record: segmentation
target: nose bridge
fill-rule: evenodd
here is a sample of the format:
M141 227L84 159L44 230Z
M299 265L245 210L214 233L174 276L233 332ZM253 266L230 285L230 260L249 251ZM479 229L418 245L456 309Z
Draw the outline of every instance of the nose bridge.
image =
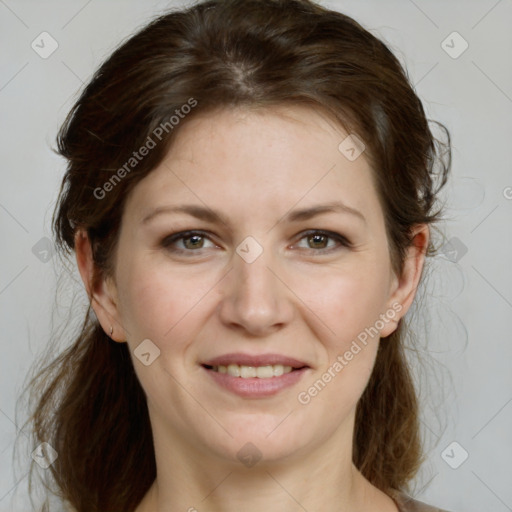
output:
M253 261L249 262L241 257L234 263L234 269L236 277L237 292L241 297L252 300L256 299L269 300L273 295L273 291L275 278L268 268L272 268L272 258L269 250L264 252Z
M226 323L239 326L254 334L259 333L264 333L288 321L290 317L290 309L284 288L271 270L276 267L276 259L270 248L262 246L254 240L246 239L237 247L237 254L234 255L233 266L230 276L229 285L223 300L221 311L222 320Z
M275 278L268 267L272 268L273 258L270 249L262 251L254 260L237 255L234 262L235 285L234 288L235 298L238 302L240 307L244 308L246 314L261 314L265 311L270 311L275 308L273 303L277 300L276 293L278 293L275 286ZM250 251L254 252L255 248L250 248Z

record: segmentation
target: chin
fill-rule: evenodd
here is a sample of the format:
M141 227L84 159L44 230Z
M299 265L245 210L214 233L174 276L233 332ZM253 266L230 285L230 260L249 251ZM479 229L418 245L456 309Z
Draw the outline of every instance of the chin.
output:
M245 464L249 467L258 463L259 468L266 463L278 463L292 458L304 449L307 443L308 434L300 427L291 423L286 425L285 414L278 418L274 416L253 414L234 422L225 422L226 429L233 437L222 435L221 439L218 438L219 443L212 444L211 434L205 441L210 447L211 451L227 461ZM296 434L300 432L300 437Z

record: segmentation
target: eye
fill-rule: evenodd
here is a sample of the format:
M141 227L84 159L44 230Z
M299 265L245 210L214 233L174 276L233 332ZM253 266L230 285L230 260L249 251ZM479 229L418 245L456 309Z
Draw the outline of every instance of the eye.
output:
M311 230L303 234L304 235L298 240L305 240L308 247L299 247L316 252L331 252L331 250L335 250L340 247L351 247L351 243L344 236L334 232L318 230ZM328 244L330 240L332 243Z
M181 254L186 253L190 254L195 252L200 254L202 249L214 248L218 246L212 242L208 234L201 231L185 231L169 235L162 240L161 245L165 249L174 253ZM316 253L328 253L343 247L351 247L351 244L346 237L338 233L320 230L312 230L303 233L299 241L305 240L307 247L296 244L296 248L303 249ZM204 246L207 241L212 245Z
M205 247L205 241L209 239L206 233L198 231L187 231L173 234L168 236L162 240L161 245L169 251L178 253L191 252L200 252L198 251L209 247ZM211 243L214 248L216 244Z

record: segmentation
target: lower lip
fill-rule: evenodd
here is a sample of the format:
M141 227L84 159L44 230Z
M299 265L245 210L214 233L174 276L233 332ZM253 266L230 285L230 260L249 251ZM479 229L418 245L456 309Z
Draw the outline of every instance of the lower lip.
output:
M211 377L216 383L235 394L245 398L262 398L275 395L281 391L294 385L303 377L308 368L297 369L277 377L273 377L265 379L255 378L244 378L231 376L226 373L221 373L202 367Z

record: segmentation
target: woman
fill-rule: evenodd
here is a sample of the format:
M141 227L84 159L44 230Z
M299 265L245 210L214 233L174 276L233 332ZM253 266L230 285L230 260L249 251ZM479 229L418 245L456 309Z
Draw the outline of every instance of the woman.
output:
M422 462L417 399L403 351L403 318L413 301L431 245L429 226L438 219L435 194L444 183L450 166L449 139L443 162L420 103L400 64L387 47L350 18L305 0L212 0L158 18L118 48L97 72L70 113L58 137L58 148L69 162L54 217L55 235L63 252L73 253L91 304L83 328L73 345L33 382L40 399L33 416L36 443L48 442L58 455L49 468L59 494L75 511L288 511L303 510L395 512L438 510L407 497L407 486Z

